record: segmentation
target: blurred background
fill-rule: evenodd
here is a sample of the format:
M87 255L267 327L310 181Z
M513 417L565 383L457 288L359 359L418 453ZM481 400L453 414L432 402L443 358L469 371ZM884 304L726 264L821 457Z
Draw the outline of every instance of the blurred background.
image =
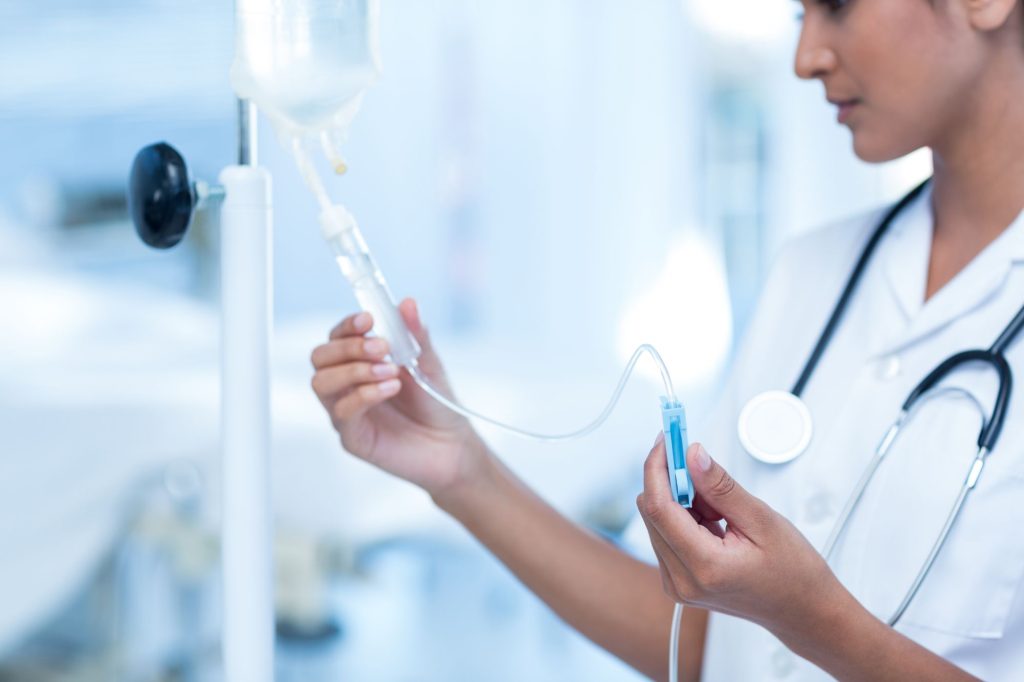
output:
M798 26L793 0L508 0L382 0L381 34L384 76L366 97L345 151L351 170L328 188L355 213L396 295L417 297L463 403L529 429L565 431L599 412L632 348L647 341L661 349L690 412L690 432L697 437L775 253L787 237L894 199L928 172L926 156L871 168L857 161L818 84L800 83L790 70ZM140 244L126 215L125 188L132 157L145 144L165 139L182 151L196 177L210 181L235 157L235 106L227 75L232 56L232 7L228 0L50 0L0 3L0 282L0 681L219 680L218 235L213 215L199 215L184 243L167 253ZM277 680L636 680L639 676L571 631L420 493L345 454L310 388L309 353L355 304L317 230L315 204L269 125L260 126L261 160L273 173L275 190L273 459ZM537 445L483 429L508 464L564 512L618 543L633 516L641 463L660 421L654 368L643 363L617 412L600 432L571 444Z

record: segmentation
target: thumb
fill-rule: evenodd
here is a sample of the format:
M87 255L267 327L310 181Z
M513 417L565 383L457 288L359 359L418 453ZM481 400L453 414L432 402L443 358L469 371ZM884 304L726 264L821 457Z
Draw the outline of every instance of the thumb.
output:
M739 485L723 467L713 460L700 443L693 443L687 451L687 464L694 486L697 498L724 518L732 529L739 530L752 539L756 538L764 528L772 510L762 501L752 495Z
M420 316L418 306L414 298L405 298L399 303L398 308L401 315L407 327L417 340L422 343L428 343L426 327L424 325Z
M398 309L407 327L420 346L422 352L418 360L419 367L432 379L443 380L444 376L443 368L439 358L433 348L429 333L420 316L418 306L415 300L411 298L406 298L400 302Z

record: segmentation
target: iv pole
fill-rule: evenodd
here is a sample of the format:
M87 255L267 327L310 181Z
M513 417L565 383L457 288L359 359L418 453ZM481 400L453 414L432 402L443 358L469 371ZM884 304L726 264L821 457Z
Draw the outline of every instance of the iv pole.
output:
M272 223L271 178L266 169L258 166L256 108L249 101L238 100L238 165L224 167L218 179L226 191L221 211L221 386L222 514L223 664L226 682L268 682L273 679L274 624L272 594L272 520L270 486L270 339L272 322L271 247Z
M249 101L238 101L238 163L224 168L219 175L220 188L190 180L185 161L177 150L163 142L143 148L136 156L131 171L128 204L138 234L148 245L167 250L182 241L194 212L203 200L224 197L220 208L221 404L222 507L223 671L225 682L270 682L274 675L274 628L272 558L272 514L270 488L270 381L272 210L271 178L266 169L258 166L256 108Z

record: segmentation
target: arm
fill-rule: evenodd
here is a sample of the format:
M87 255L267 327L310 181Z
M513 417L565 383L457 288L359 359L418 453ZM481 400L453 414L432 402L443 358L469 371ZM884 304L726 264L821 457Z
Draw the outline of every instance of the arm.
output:
M838 680L869 680L883 682L897 682L914 679L953 682L978 679L901 634L873 616L847 591L842 597L846 604L842 609L825 610L820 632L790 635L783 640L793 651L828 672Z
M313 351L313 387L339 433L345 450L425 489L440 507L457 519L570 625L644 674L664 680L667 676L669 630L673 603L661 589L657 569L633 558L565 518L534 494L491 453L465 419L440 406L421 391L406 371L386 362L387 348L382 339L366 339L373 322L366 313L344 319L331 333L329 341ZM686 609L681 634L682 667L688 681L699 679L707 612ZM439 389L451 395L442 367L412 301L404 301L399 310L424 352L418 360L421 369Z
M793 525L763 502L747 493L696 443L688 451L688 464L699 499L692 513L673 504L663 472L666 466L664 445L658 442L645 463L645 490L637 501L659 560L659 567L667 592L682 601L750 620L765 627L796 653L840 680L900 681L910 679L947 680L974 680L973 676L893 630L870 614L840 583L826 563Z
M649 677L659 680L667 679L667 648L673 603L662 590L657 568L635 559L565 518L531 491L494 457L488 457L488 465L476 480L434 496L435 502L460 522L537 595L563 619L589 639ZM699 680L708 612L696 609L684 609L680 640L681 672L684 680Z

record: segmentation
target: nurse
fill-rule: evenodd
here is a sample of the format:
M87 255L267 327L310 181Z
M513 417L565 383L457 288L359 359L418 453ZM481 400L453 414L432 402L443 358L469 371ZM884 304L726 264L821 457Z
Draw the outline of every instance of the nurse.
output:
M815 432L805 452L791 461L770 463L746 455L736 423L746 401L765 391L789 388L799 374L865 245L887 209L821 230L792 243L778 259L738 355L717 416L687 455L699 502L691 512L673 503L667 489L664 445L656 442L645 463L645 488L636 501L657 557L656 567L629 556L566 519L523 485L486 446L467 421L432 402L404 372L385 362L386 342L365 337L373 322L365 313L344 319L313 353L314 386L349 452L424 488L564 619L588 637L651 678L667 678L666 635L674 601L685 602L681 643L684 680L795 680L1024 679L1024 414L1014 401L1001 439L934 566L895 628L886 625L927 556L974 455L981 411L991 410L998 387L991 369L969 366L947 378L940 395L923 405L866 491L828 564L819 553L857 479L907 395L938 363L960 350L989 347L1024 302L1024 48L1024 10L1018 0L803 0L804 20L795 63L799 77L820 80L860 158L879 163L927 146L933 153L934 179L896 216L869 262L836 332L803 391ZM435 384L450 390L413 301L406 300L401 312L424 349L421 366ZM1024 342L1005 352L1011 368L1024 368Z

